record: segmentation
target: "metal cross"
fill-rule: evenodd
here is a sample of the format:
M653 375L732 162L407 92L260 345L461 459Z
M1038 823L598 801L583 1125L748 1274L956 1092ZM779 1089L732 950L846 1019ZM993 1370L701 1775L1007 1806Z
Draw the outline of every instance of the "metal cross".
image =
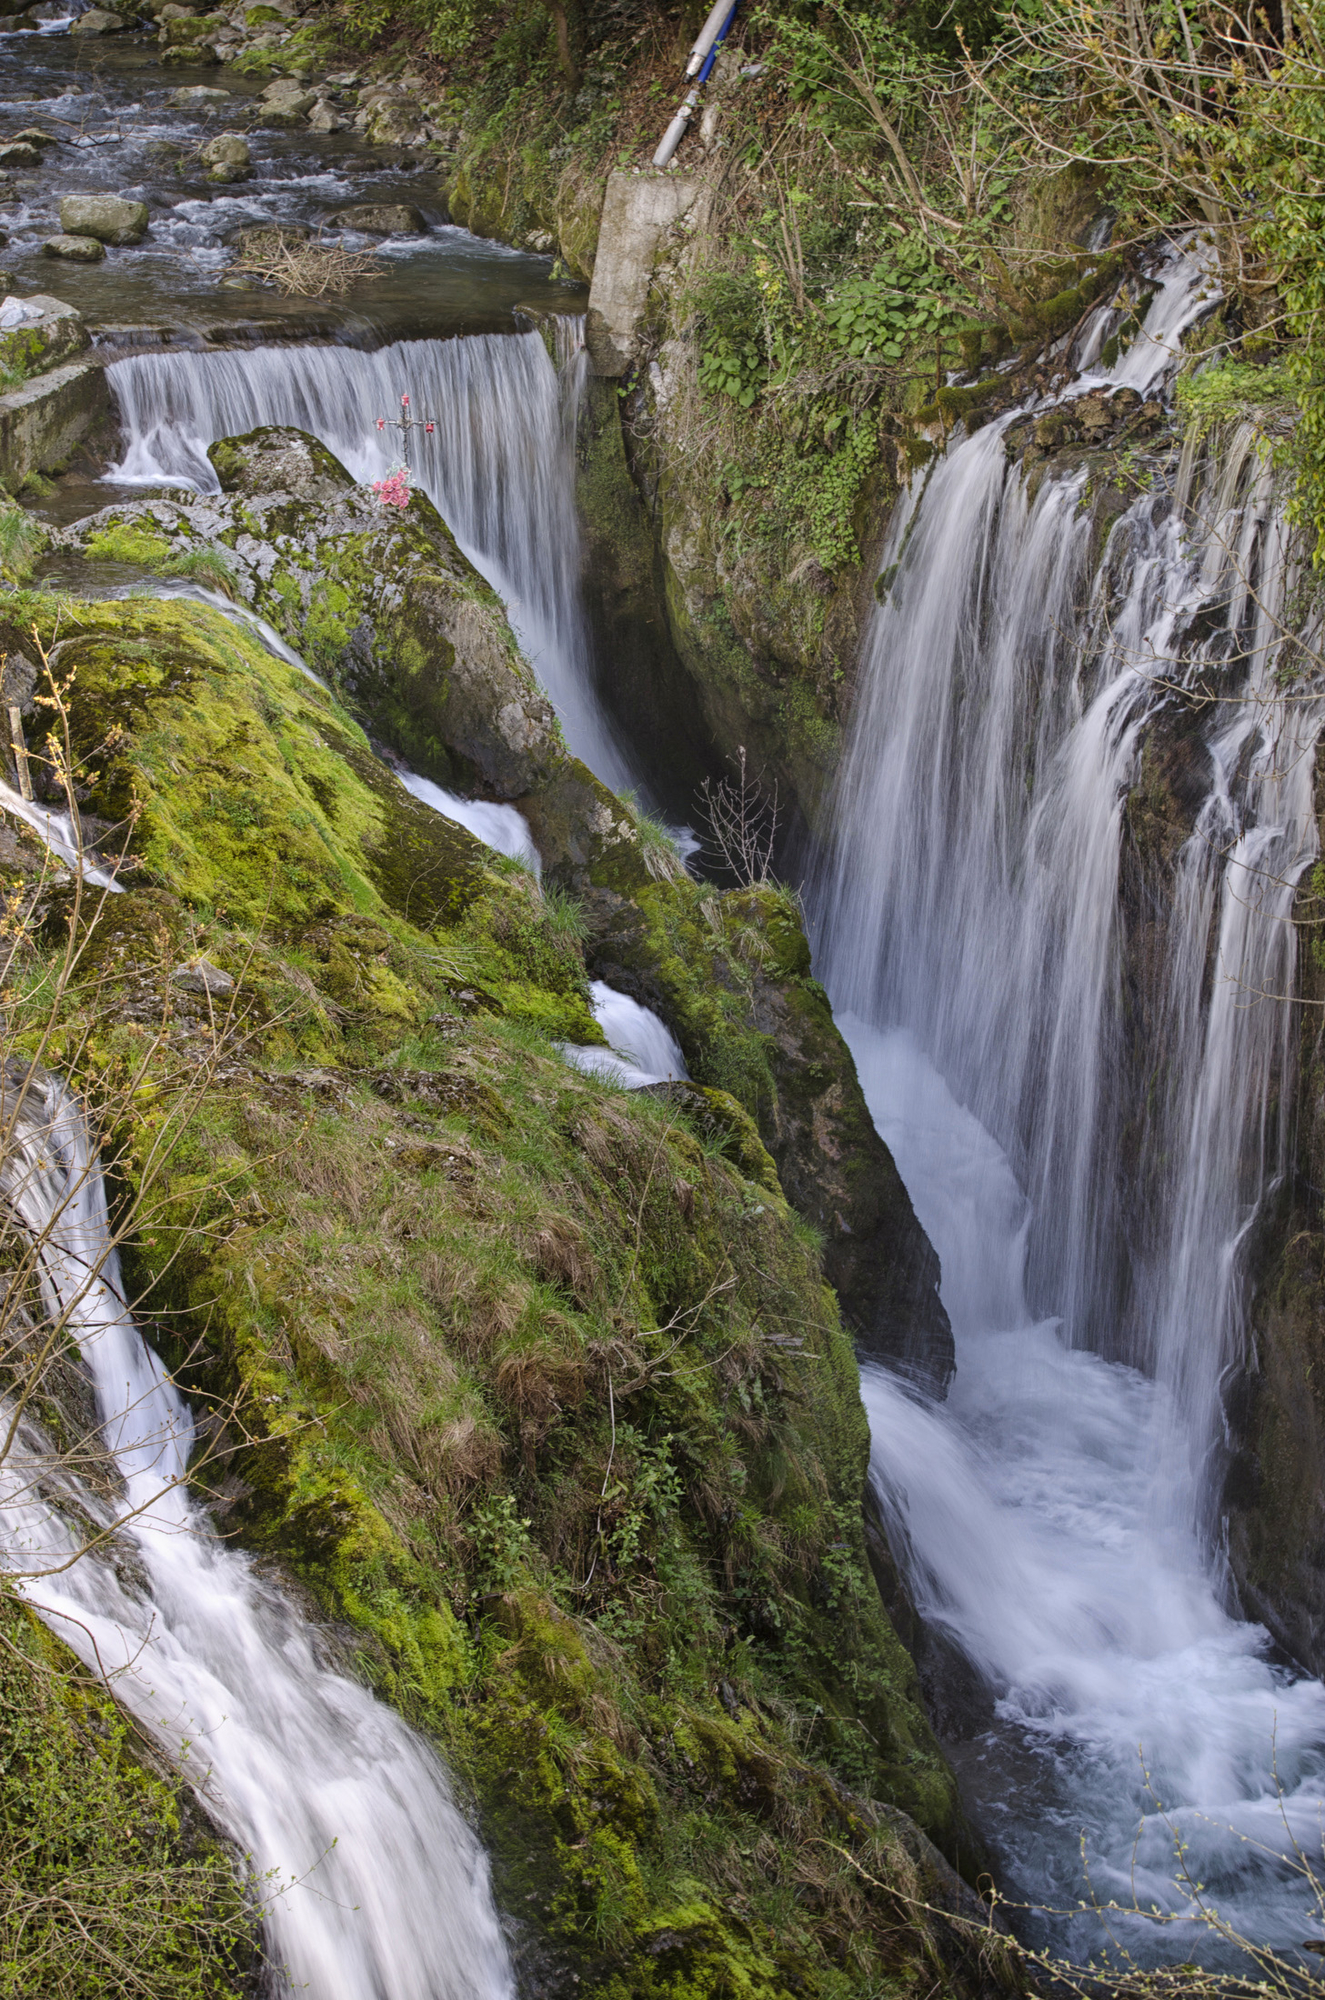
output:
M435 419L414 417L411 413L409 394L402 394L400 414L393 418L377 418L377 428L379 433L388 427L399 430L403 462L408 469L410 463L410 433L418 429L429 435L434 434L436 427Z

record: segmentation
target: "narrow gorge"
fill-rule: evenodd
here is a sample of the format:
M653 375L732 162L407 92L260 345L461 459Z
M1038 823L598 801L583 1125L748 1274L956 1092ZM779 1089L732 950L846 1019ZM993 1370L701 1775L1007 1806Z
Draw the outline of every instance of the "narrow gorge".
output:
M1315 1993L1325 1772L1325 1405L1321 1401L1320 558L1318 220L1325 90L1318 21L1135 7L1106 30L1075 0L1034 11L597 5L51 5L0 18L5 294L0 309L3 991L4 1448L0 1450L0 1993L394 2000L721 2000ZM693 46L697 99L672 165L649 164Z

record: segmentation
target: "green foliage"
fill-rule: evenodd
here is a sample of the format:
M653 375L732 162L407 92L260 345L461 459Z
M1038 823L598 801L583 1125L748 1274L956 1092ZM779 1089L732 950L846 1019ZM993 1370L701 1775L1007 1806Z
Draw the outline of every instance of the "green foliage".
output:
M578 897L549 883L542 890L542 903L548 930L553 937L570 945L581 945L589 932L583 904Z
M10 2000L236 2000L240 1976L253 1952L252 1923L228 1857L183 1824L178 1797L136 1758L125 1720L5 1586L0 1595L0 1942L0 1996Z
M0 572L10 583L22 583L30 576L34 563L45 547L48 537L41 523L24 508L13 504L2 504L0 508Z
M910 348L920 342L931 348L936 337L954 331L960 316L946 280L928 245L918 236L908 236L896 244L868 273L846 278L824 302L824 320L847 353L858 359L899 363Z
M474 1509L470 1519L469 1529L474 1595L479 1597L492 1592L505 1593L527 1578L533 1547L529 1537L530 1519L518 1517L514 1497L508 1493L492 1495Z
M699 378L702 387L710 393L728 396L743 409L751 408L767 377L767 367L759 344L752 337L737 343L717 333L704 344L699 365Z
M877 422L868 414L854 423L840 410L827 417L828 448L806 449L804 442L794 442L783 448L775 487L776 509L770 519L785 518L795 520L798 537L824 571L831 574L860 559L853 518L863 485L877 460L879 447Z
M423 31L430 51L449 60L463 54L473 37L479 16L477 0L407 0L403 8L393 0L343 0L340 18L351 41L371 43L400 23L403 15L411 27Z
M1287 362L1270 365L1240 362L1226 356L1199 371L1180 376L1176 389L1177 404L1198 442L1219 424L1242 419L1253 421L1263 428L1271 416L1285 416L1294 392L1294 377Z
M1247 111L1239 164L1253 162L1260 199L1251 235L1276 272L1293 346L1285 363L1299 413L1294 452L1298 474L1293 516L1310 533L1314 566L1325 570L1325 234L1321 230L1320 190L1325 170L1325 78L1317 48L1316 60L1307 60L1300 48L1290 48L1271 86L1257 93Z

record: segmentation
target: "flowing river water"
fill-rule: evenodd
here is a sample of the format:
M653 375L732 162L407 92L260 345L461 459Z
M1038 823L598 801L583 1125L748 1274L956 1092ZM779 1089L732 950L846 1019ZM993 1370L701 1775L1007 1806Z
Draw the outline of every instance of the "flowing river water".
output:
M805 890L818 963L874 1113L941 1258L959 1370L943 1404L870 1367L873 1476L915 1602L963 1693L944 1709L949 1753L1007 1886L1030 1901L1076 1908L1082 1885L1083 1843L1095 1893L1182 1914L1172 1837L1186 1841L1191 1874L1249 1935L1290 1948L1317 1927L1310 1895L1278 1856L1292 1838L1318 1843L1325 1794L1325 1690L1276 1659L1260 1630L1232 1611L1219 1543L1222 1389L1243 1337L1246 1243L1259 1204L1286 1159L1281 1086L1290 1073L1292 887L1314 858L1313 765L1317 707L1283 693L1278 613L1292 589L1272 477L1245 438L1138 496L1094 549L1084 473L1052 469L1030 490L1004 448L1007 419L958 438L898 505L830 831ZM33 117L33 94L77 128L70 173L122 116L144 191L167 210L115 303L105 269L28 269L98 319L151 316L187 330L163 351L132 353L109 370L124 426L114 490L214 485L206 447L261 423L294 423L319 435L359 478L377 476L395 455L376 419L404 394L435 424L416 471L468 554L502 594L574 749L615 787L656 782L647 747L609 721L580 596L574 504L573 422L584 364L572 321L562 321L556 362L510 309L535 290L570 313L582 302L547 288L547 261L516 257L436 223L390 253L401 277L320 345L262 342L270 301L234 293L218 309L214 270L240 213L306 220L371 190L427 203L425 188L343 140L272 137L258 176L223 196L173 190L167 203L146 140L189 123L163 107L178 82L120 50L94 76L62 36L26 37L21 65L0 35L0 107L15 122ZM92 1564L71 1572L72 1601L135 1643L159 1610L154 1649L133 1667L122 1691L167 1742L208 1730L207 1782L219 1815L263 1862L291 1873L357 1865L369 1876L320 1900L293 1890L273 1918L275 1945L310 1992L331 1995L501 1995L510 1978L480 1857L430 1752L388 1713L319 1663L311 1634L242 1558L221 1549L166 1475L186 1448L189 1415L125 1318L111 1268L79 1304L109 1341L106 1376L93 1359L129 1481L159 1480L162 1503L135 1523L154 1603L107 1601L121 1586ZM1169 700L1169 683L1208 670L1244 698L1209 711L1202 798L1163 928L1159 1049L1138 1063L1123 998L1125 936L1119 912L1124 807L1146 728ZM55 1219L48 1279L58 1289L85 1234L105 1226L98 1181L58 1087L47 1088L12 1165L35 1227ZM1079 384L1162 392L1180 335L1209 306L1209 287L1195 254L1172 252L1160 272L1142 338L1104 371L1095 359L1113 325L1102 312L1077 354ZM259 1664L277 1723L175 1674L212 1667L213 1594ZM671 1073L680 1062L660 1023L626 1022L620 996L595 996L643 1075ZM1127 1940L1148 1956L1199 1954L1189 1928L1125 1927ZM50 190L33 189L17 234L19 265L51 223ZM207 316L244 320L246 351L201 351ZM1100 1942L1095 1919L1063 1917L1047 1933L1063 1948L1088 1953ZM252 1775L274 1762L273 1799L254 1799ZM352 1829L369 1827L377 1858L356 1862ZM29 1532L56 1535L55 1517L39 1512ZM342 1900L360 1903L349 1946Z

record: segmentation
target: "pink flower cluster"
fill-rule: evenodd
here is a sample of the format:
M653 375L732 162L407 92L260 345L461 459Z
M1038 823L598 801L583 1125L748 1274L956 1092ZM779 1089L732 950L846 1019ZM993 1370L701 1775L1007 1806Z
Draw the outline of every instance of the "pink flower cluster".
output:
M404 509L410 504L411 491L408 471L402 467L390 472L386 478L372 482L372 491L383 505Z

